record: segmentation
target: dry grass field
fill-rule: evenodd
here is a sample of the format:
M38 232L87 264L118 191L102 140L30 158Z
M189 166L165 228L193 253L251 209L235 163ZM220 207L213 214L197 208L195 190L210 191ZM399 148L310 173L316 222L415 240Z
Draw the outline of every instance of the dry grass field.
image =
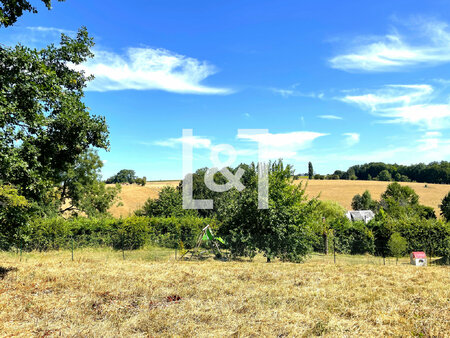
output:
M0 266L16 268L7 273L0 269L0 331L3 336L72 336L76 337L95 336L113 337L124 336L276 336L280 337L321 335L330 337L369 336L410 336L443 337L450 335L450 269L442 266L417 267L406 264L406 257L398 266L369 264L374 257L338 257L338 264L334 265L331 257L314 256L303 264L279 263L264 263L261 257L252 262L245 261L225 262L209 259L205 261L174 261L172 252L163 249L143 250L126 253L126 260L122 259L121 253L105 249L85 249L75 251L75 261L70 261L70 251L24 254L21 259L10 253L0 253Z
M302 182L308 182L307 193L309 197L314 197L320 194L320 198L324 200L335 200L348 210L351 210L351 200L355 194L362 194L366 189L370 191L372 198L379 199L381 194L384 192L389 182L367 181L329 180L305 180ZM123 205L118 207L113 207L110 211L115 217L126 216L142 206L148 198L157 198L161 188L166 185L177 186L180 181L161 181L159 182L149 182L143 187L135 185L123 185L120 197ZM438 206L441 202L443 198L450 190L450 185L428 184L426 188L424 183L401 183L411 187L420 195L420 203L435 208L437 215L439 215Z

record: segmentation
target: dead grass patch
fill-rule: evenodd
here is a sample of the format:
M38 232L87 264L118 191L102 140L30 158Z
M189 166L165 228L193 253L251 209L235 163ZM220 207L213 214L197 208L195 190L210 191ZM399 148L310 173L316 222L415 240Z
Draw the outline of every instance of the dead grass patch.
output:
M148 260L146 254L137 252L123 260L121 254L106 250L77 251L76 256L89 256L91 260L81 259L70 262L70 252L57 252L24 254L21 262L12 254L0 253L1 264L19 268L14 274L8 274L0 283L0 331L6 336L120 336L307 336L320 335L332 337L341 336L448 336L450 329L450 271L449 267L435 266L423 268L407 265L407 258L402 259L400 266L388 260L389 265L366 263L366 257L338 257L338 265L332 264L332 258L316 255L303 264L282 263L278 262L267 264L257 257L254 262L222 262L211 259L203 261L174 261L169 251L164 259L154 261Z

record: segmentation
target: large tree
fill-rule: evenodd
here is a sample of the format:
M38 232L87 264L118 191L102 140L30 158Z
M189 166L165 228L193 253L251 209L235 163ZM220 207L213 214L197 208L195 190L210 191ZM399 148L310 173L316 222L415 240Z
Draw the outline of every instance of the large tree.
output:
M0 46L0 181L15 185L21 194L31 201L47 204L56 198L56 187L62 183L61 173L65 173L81 154L91 147L109 149L107 125L103 117L90 114L88 107L83 103L84 89L91 78L80 71L76 71L73 66L82 63L93 56L90 50L94 43L85 28L81 28L74 38L62 34L59 46L52 45L40 50L29 48L20 44L14 47Z
M59 191L59 207L60 213L69 212L73 214L83 213L89 216L94 216L100 214L105 214L115 201L121 189L120 185L106 187L106 183L101 181L101 170L103 163L98 155L96 151L90 149L78 156L74 165L69 166L68 170L61 173L61 178L62 182L57 191Z
M268 164L269 178L269 209L258 209L258 166L254 165L249 166L249 173L246 179L245 189L240 192L234 189L228 191L228 203L224 204L221 213L222 226L220 231L233 255L244 255L252 257L259 251L265 255L269 261L273 258L277 257L283 260L296 261L301 261L306 254L312 249L313 236L310 224L316 200L308 202L305 193L305 189L301 184L297 185L293 184L293 168L289 165L285 166L282 161Z

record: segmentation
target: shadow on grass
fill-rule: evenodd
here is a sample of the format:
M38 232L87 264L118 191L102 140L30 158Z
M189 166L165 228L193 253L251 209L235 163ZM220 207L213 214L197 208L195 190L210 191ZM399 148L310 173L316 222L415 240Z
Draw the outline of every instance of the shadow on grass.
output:
M0 265L0 279L4 279L7 275L7 274L12 271L16 271L19 270L15 267L7 267L9 268L1 267Z

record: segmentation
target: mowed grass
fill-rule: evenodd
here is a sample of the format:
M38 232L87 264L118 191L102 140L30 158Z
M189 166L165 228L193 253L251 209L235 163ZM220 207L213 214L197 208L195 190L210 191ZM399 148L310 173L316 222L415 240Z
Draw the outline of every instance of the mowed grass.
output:
M378 200L390 182L368 181L330 180L309 180L305 179L296 181L296 183L301 181L307 184L307 193L310 198L315 197L320 195L320 199L336 201L348 210L351 210L351 202L354 195L363 193L366 189L369 190L373 198ZM145 202L148 198L157 198L159 191L166 185L177 187L180 181L158 181L156 182L148 182L145 187L134 185L123 185L121 194L120 194L122 206L115 206L110 211L115 217L126 216L132 214L136 210L142 207ZM450 185L415 183L400 183L403 185L407 185L413 188L418 194L420 198L420 203L434 208L438 217L440 212L439 205L444 197L450 190Z
M338 256L338 263L334 266L331 255L327 257L316 255L302 264L275 262L267 264L261 256L253 261L238 261L224 262L211 259L203 261L175 261L171 250L153 248L125 253L125 261L121 253L106 249L77 249L72 263L70 251L23 254L20 261L16 254L0 253L0 266L15 267L18 271L10 271L0 282L0 331L3 336L150 336L308 336L321 335L330 337L349 336L425 336L444 337L450 335L450 268L440 266L418 267L407 265L407 258L401 260L400 265L379 265L381 260L362 256Z

